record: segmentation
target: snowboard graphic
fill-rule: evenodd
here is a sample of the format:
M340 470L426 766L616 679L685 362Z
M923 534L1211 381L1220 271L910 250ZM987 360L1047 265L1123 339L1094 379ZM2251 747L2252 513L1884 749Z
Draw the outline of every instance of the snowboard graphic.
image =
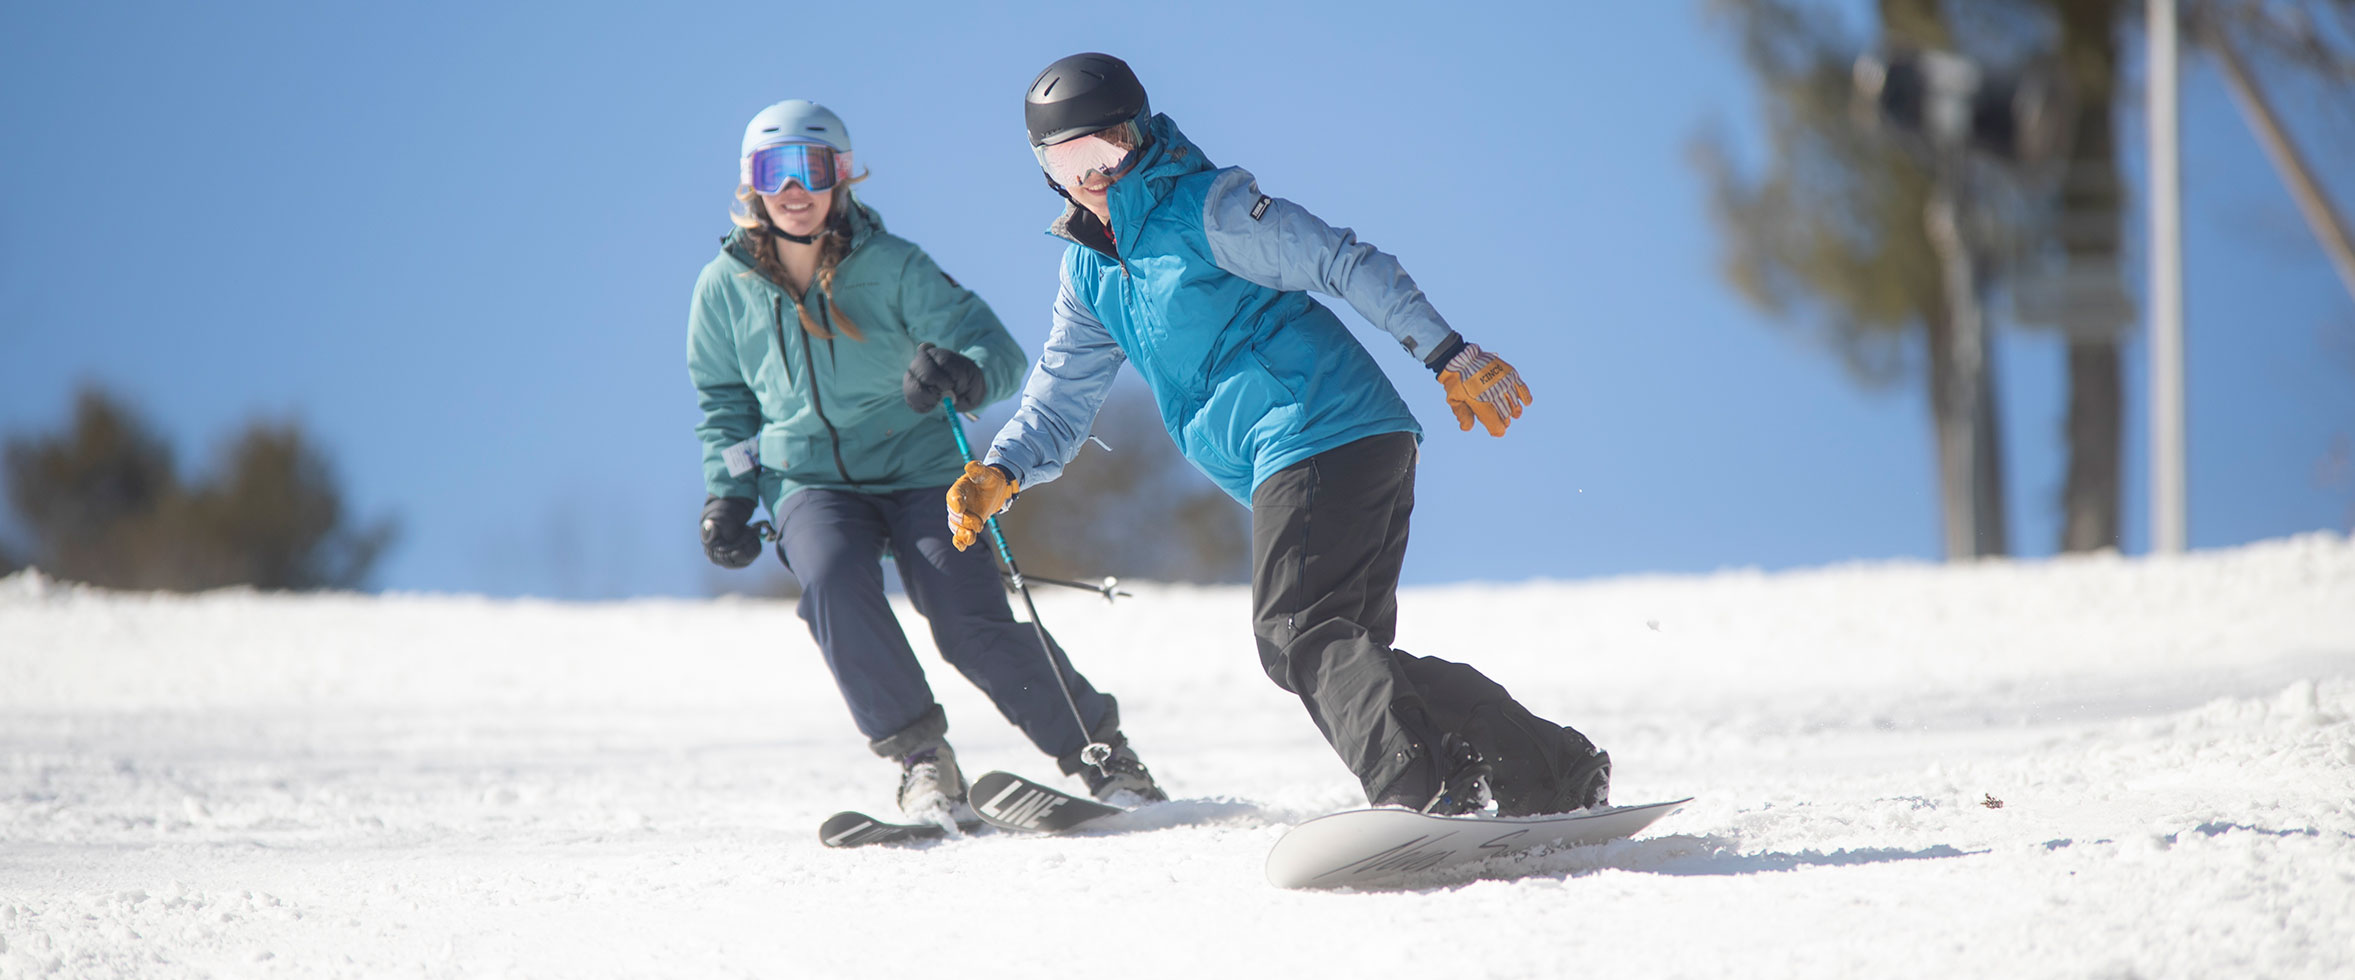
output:
M1290 829L1270 851L1265 868L1270 883L1282 888L1323 888L1375 884L1547 846L1591 844L1631 836L1690 801L1686 800L1530 817L1444 817L1391 808L1343 811L1307 821Z

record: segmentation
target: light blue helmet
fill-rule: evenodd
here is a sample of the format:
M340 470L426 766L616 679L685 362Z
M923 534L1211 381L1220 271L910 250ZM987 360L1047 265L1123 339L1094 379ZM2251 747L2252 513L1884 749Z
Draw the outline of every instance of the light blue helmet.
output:
M853 150L847 128L836 114L823 106L805 99L792 99L776 103L760 111L747 126L739 156L748 156L760 147L789 142L805 142L825 145L845 155Z
M852 144L846 127L835 113L821 105L805 99L792 99L776 103L757 113L746 128L740 153L740 184L752 185L753 154L764 147L789 143L804 143L826 146L834 151L837 186L851 179L853 172Z

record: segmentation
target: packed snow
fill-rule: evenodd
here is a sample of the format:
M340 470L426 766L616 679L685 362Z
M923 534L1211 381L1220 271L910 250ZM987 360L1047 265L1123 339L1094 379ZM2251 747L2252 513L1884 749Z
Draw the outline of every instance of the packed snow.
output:
M840 808L889 814L897 770L867 753L790 602L740 599L562 603L435 595L118 594L18 573L0 590L0 977L1764 977L2352 977L2355 959L2355 542L2321 533L2222 551L1967 564L1858 564L1802 571L1420 588L1402 594L1401 647L1478 664L1538 711L1589 732L1616 760L1615 802L1697 798L1635 839L1490 862L1470 873L1383 891L1284 891L1263 879L1266 849L1290 825L1363 800L1295 702L1259 673L1244 588L1143 586L1114 605L1082 592L1039 590L1039 612L1097 684L1120 695L1128 733L1175 798L1076 837L982 834L921 845L829 850L815 828ZM967 772L1007 768L1072 787L949 668L927 659Z

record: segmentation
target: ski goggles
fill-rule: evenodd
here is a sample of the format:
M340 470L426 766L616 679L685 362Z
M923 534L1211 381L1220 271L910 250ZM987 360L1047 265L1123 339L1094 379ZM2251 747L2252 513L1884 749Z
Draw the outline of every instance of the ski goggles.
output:
M1133 145L1141 142L1134 123L1125 123L1112 129L1050 145L1034 145L1034 156L1050 178L1066 188L1077 188L1094 176L1116 178L1127 169L1133 151L1104 138L1104 132L1124 137Z
M788 181L799 181L805 189L813 193L829 190L839 182L849 178L852 154L821 145L802 143L783 143L758 148L742 160L741 179L757 193L766 195L779 193Z

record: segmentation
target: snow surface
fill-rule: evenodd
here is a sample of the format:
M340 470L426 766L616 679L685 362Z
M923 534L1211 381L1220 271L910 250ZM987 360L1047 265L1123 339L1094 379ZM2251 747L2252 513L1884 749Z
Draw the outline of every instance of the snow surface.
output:
M2350 977L2355 960L2355 542L2325 534L2168 558L2093 557L1953 566L1861 564L1806 571L1415 589L1402 595L1402 646L1478 664L1542 713L1577 725L1614 753L1618 802L1699 797L1639 839L1524 858L1406 891L1291 892L1264 883L1262 857L1288 824L1361 801L1296 704L1259 674L1241 588L1143 587L1115 607L1079 592L1040 591L1040 612L1098 684L1121 695L1128 732L1178 801L1131 814L1106 832L1058 840L990 834L910 848L825 849L814 828L837 808L888 812L895 770L866 753L790 604L740 600L571 604L423 595L115 594L18 574L0 585L0 977L1582 977ZM954 672L928 660L966 767L1055 774Z

